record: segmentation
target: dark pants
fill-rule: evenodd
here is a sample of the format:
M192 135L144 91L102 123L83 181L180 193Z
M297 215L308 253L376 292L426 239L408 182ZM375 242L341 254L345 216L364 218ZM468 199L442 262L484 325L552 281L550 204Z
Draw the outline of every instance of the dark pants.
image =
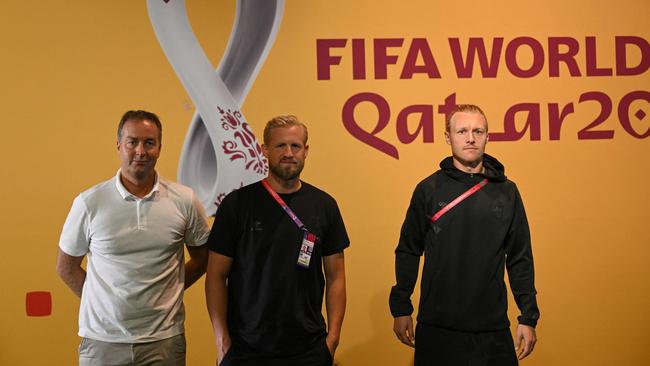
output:
M509 329L493 332L471 333L454 331L419 323L416 328L415 343L415 366L518 366L512 335Z
M219 366L330 366L334 363L331 353L324 342L311 349L293 356L281 357L264 357L248 354L239 350L233 345L224 357Z

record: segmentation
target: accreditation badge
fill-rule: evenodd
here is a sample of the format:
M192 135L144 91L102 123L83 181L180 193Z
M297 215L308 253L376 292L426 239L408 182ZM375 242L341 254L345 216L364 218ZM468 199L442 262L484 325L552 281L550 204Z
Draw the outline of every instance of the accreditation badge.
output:
M305 231L304 234L297 263L300 266L304 268L308 268L309 266L317 236L309 231Z

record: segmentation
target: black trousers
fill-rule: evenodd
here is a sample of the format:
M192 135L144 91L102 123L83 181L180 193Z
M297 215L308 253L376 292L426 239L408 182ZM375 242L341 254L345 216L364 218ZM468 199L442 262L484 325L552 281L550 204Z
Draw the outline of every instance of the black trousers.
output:
M265 357L248 354L239 350L233 345L229 351L227 352L219 366L331 366L333 363L333 357L324 341L313 348L292 356L280 357Z
M493 332L471 333L455 331L419 323L416 328L415 341L415 366L518 366L518 361L516 355L512 336L509 329Z

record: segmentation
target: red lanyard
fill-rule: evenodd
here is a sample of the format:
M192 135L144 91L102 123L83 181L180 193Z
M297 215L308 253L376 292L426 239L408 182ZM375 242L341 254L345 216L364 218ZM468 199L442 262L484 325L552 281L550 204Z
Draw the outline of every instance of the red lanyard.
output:
M432 222L435 222L442 216L456 205L482 188L488 183L488 179L484 179L459 196L436 213L431 219Z
M289 216L298 227L301 230L305 229L305 225L304 225L293 211L288 206L284 201L273 189L268 182L267 179L263 179L262 182L263 185L269 193L275 200L283 209Z

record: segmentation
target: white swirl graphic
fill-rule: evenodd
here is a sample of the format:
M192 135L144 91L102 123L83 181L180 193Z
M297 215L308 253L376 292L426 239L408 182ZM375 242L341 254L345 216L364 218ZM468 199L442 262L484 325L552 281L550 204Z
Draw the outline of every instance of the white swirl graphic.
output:
M227 48L219 66L215 71L192 31L183 0L147 0L148 11L155 33L164 52L187 92L197 108L186 136L179 163L178 181L194 189L209 213L213 215L225 195L241 186L261 180L267 175L268 167L258 142L240 110L245 99L275 40L284 9L284 0L238 0L236 17Z

